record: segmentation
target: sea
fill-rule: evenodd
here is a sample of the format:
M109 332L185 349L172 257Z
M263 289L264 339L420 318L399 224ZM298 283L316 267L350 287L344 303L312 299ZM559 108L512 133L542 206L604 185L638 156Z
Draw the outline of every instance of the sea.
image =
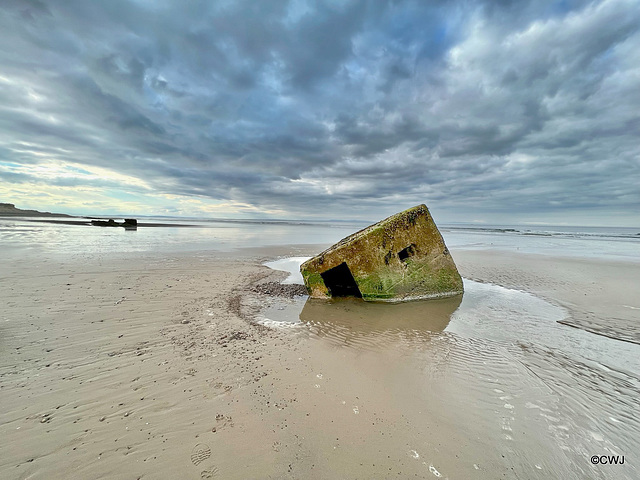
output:
M72 218L61 219L48 217L0 217L0 248L4 257L26 254L89 256L96 254L149 252L189 252L213 250L228 251L243 248L285 245L330 245L366 226L367 222L216 219L197 219L166 217L140 217L137 230L133 231L122 228L91 226L87 220ZM640 262L640 227L603 227L452 224L442 223L439 228L450 250L496 250L526 253Z

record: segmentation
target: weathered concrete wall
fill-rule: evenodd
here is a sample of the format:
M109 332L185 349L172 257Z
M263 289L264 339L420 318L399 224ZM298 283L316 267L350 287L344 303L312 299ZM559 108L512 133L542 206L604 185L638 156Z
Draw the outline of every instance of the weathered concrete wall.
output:
M455 295L463 292L462 280L438 230L426 206L419 205L370 226L344 239L302 265L301 272L310 295L315 298L328 298L330 294L321 276L322 273L345 262L350 269L364 300L378 301L400 301L423 298L435 298ZM412 250L411 254L402 261L398 254L408 247Z

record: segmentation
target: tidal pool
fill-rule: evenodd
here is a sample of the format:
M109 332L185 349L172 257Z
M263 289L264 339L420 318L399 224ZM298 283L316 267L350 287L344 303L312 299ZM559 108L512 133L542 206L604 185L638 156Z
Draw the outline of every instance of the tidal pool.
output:
M569 311L526 292L493 285L464 280L465 295L446 299L399 304L369 303L353 298L322 300L299 297L290 301L279 301L262 311L261 321L270 326L288 328L291 333L324 345L332 354L345 356L345 364L331 373L336 380L356 370L389 396L375 399L390 408L409 412L418 408L424 415L425 429L436 421L445 422L450 431L466 435L509 460L515 475L527 478L639 478L637 467L628 464L640 437L640 348L636 345L597 335L557 323L571 315ZM610 476L589 463L590 455L626 455L627 465ZM431 464L443 477L458 470L457 459L434 447ZM304 258L291 258L268 263L269 267L294 273ZM476 458L477 447L461 448L469 458ZM483 466L474 461L473 467L482 470ZM288 282L301 283L290 275Z

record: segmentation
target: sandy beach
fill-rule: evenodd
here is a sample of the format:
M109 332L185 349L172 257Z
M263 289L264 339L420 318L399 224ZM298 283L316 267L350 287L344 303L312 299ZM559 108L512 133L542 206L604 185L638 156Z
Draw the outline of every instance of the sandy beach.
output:
M395 329L367 323L340 326L324 322L322 306L305 306L301 326L272 328L258 322L267 307L285 314L302 302L288 297L292 291L255 287L287 276L261 265L269 259L316 254L322 247L305 246L239 250L231 253L129 254L89 262L77 259L5 261L0 278L0 477L9 479L340 478L447 478L451 479L542 478L638 478L640 383L637 372L585 362L535 343L478 338L447 332L448 317L459 304L431 302L431 323L423 327L405 324ZM584 332L634 349L640 341L639 304L634 294L640 281L638 264L493 252L453 251L454 258L464 279L526 292L567 313L557 327ZM625 465L591 466L589 456L614 453L625 456ZM358 312L359 307L346 302L339 307Z

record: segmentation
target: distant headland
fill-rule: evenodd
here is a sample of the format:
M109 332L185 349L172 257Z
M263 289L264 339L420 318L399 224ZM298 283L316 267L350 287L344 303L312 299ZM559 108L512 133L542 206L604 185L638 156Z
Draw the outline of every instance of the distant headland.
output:
M27 217L72 217L71 215L37 211L35 210L25 210L16 208L14 204L8 203L0 203L0 217L14 216Z
M117 222L112 218L101 216L77 216L65 214L46 212L42 212L35 210L29 210L16 208L14 204L8 203L0 203L0 218L7 217L15 217L22 221L63 225L97 226L110 227L123 227L127 230L135 230L139 227L200 227L203 225L176 223L157 223L153 222L139 223L136 219L115 215L110 216L116 218L124 218L124 222ZM34 217L32 218L20 218L22 217Z

